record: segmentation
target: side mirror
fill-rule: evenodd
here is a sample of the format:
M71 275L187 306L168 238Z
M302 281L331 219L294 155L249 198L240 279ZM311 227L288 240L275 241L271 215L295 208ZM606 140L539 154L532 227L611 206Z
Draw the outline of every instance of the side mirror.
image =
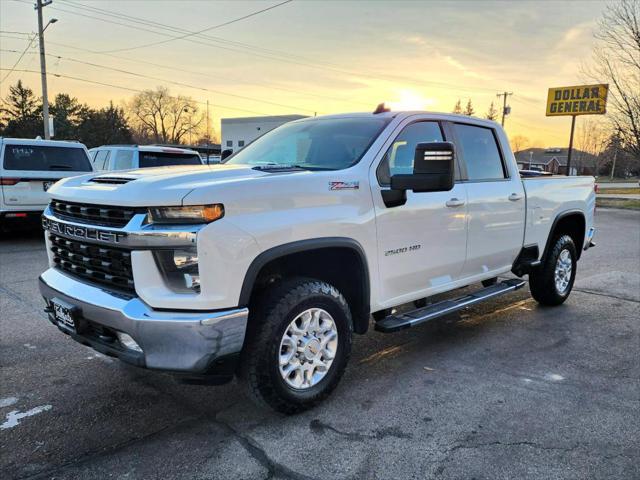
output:
M415 151L413 174L399 174L391 176L390 186L392 190L411 190L415 192L425 192L448 191L454 187L455 155L455 148L451 142L431 142L418 144Z
M225 160L227 158L232 155L233 151L234 150L228 149L222 150L220 158L221 162Z

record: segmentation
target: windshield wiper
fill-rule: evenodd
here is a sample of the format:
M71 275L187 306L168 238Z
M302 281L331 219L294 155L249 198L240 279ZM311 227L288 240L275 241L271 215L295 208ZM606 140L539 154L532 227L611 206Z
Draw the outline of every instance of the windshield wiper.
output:
M272 171L295 170L304 170L308 171L327 170L334 170L330 168L317 167L295 164L264 164L262 165L257 165L251 168L256 170L265 171Z
M310 168L299 165L287 164L265 164L261 165L257 165L253 167L253 169L262 171L281 170L307 170Z

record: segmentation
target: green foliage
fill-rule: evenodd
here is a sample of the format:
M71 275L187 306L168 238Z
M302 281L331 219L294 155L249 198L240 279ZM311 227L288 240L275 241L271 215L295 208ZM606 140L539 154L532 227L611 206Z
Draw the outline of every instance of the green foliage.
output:
M469 99L466 106L464 111L464 115L471 116L475 115L475 111L472 105L472 103L471 99Z
M78 140L90 148L101 145L116 143L132 143L132 136L128 121L123 110L114 106L111 101L109 106L101 109L93 109L85 104L81 104L78 99L67 94L61 93L55 96L54 102L50 106L50 114L54 119L54 140ZM20 80L15 84L9 87L9 92L0 109L0 136L22 138L34 138L39 135L43 137L43 122L41 100L35 96L32 90L24 86Z
M459 98L455 105L453 110L452 113L457 114L462 114L461 100Z
M488 110L485 116L485 118L493 121L497 121L498 117L498 113L497 109L496 109L493 101L492 101Z
M99 110L90 110L79 126L78 131L80 141L90 148L101 145L133 143L132 134L123 110L114 106L111 101L109 106Z
M32 90L22 84L20 79L15 86L10 86L8 94L0 111L3 127L0 132L0 136L14 137L33 138L42 133L42 116L40 103L39 99L35 96Z

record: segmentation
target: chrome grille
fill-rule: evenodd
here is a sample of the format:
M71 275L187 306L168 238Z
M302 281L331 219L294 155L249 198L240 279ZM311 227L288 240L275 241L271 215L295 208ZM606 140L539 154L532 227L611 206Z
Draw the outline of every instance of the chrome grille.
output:
M133 293L135 292L131 263L131 252L123 249L107 247L65 238L50 233L49 238L53 255L53 260L57 268L74 275L91 281L121 290Z
M82 204L57 200L53 200L50 205L53 212L56 217L73 221L79 223L115 227L124 227L136 213L147 213L145 208L128 207Z

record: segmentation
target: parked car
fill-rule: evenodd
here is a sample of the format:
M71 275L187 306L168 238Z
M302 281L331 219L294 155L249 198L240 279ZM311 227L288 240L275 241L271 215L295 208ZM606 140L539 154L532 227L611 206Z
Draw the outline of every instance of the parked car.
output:
M180 148L159 146L119 145L105 145L90 149L91 158L96 170L103 171L125 170L142 168L177 165L203 165L199 153L193 150Z
M86 146L77 142L34 139L0 138L0 224L5 224L10 221L21 221L38 218L49 202L47 191L54 183L60 179L93 171Z
M570 294L582 252L592 246L595 199L593 177L555 177L521 178L504 130L495 122L460 115L385 111L372 114L350 114L309 118L288 123L260 137L221 165L199 166L171 171L158 168L126 172L120 176L91 175L65 180L51 188L52 200L44 215L50 266L39 282L51 323L77 341L131 364L213 382L229 381L236 373L254 398L286 414L309 408L329 395L342 377L350 355L353 333L366 334L373 315L375 330L387 333L409 328L520 288L526 283L520 278L496 281L503 274L528 275L532 296L543 305L561 305ZM425 298L471 285L479 287L471 293L430 304ZM69 214L69 204L81 207Z

